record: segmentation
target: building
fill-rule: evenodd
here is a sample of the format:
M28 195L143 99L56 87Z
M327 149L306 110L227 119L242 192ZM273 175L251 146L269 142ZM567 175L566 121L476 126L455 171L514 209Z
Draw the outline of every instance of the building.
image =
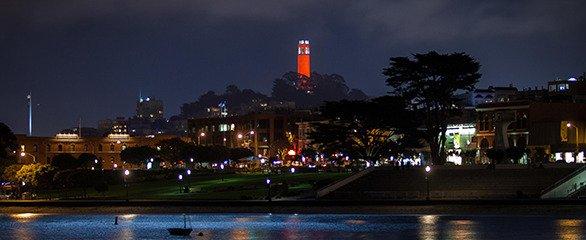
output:
M298 50L297 61L297 72L299 78L297 84L297 88L305 91L312 91L313 86L311 82L311 77L310 54L310 45L309 40L299 40L297 50Z
M188 120L188 126L192 139L192 141L200 145L220 145L233 148L238 147L251 148L256 155L269 156L273 156L281 154L284 149L300 151L298 139L299 126L297 123L305 121L312 118L310 111L287 111L285 112L269 112L251 113L243 115L237 115L225 117L201 118Z
M302 75L308 78L312 77L311 76L310 57L310 45L309 40L299 40L298 47L297 66L297 70L298 74Z
M143 98L142 97L137 100L136 105L136 111L135 118L143 119L148 120L152 122L163 119L164 117L164 108L162 100L157 99L149 97Z
M512 102L481 104L476 109L478 113L476 141L481 152L491 148L506 149L510 147L516 147L533 149L540 148L544 149L546 153L555 154L555 160L570 162L583 162L586 123L586 103L571 103L559 102L555 103L545 102L536 102L518 101ZM487 158L482 158L482 162L486 162Z
M149 137L133 137L127 134L110 134L105 137L80 137L76 134L58 134L53 137L32 137L21 134L16 134L19 145L18 155L21 163L39 163L48 164L56 155L64 153L72 155L76 157L83 153L88 153L96 155L98 161L100 161L104 169L115 169L123 166L123 162L120 159L120 152L128 147L146 146L155 147L161 140L170 139L176 137L171 135L160 135Z

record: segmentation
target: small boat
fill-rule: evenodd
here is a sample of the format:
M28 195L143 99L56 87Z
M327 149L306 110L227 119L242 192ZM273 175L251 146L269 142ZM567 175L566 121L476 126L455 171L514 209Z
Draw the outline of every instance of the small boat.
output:
M169 231L170 235L177 236L189 236L193 230L190 228L168 228L167 230Z
M184 225L183 228L169 228L167 229L170 235L177 236L189 236L193 230L194 229L188 228L186 226L186 216L187 215L183 214Z

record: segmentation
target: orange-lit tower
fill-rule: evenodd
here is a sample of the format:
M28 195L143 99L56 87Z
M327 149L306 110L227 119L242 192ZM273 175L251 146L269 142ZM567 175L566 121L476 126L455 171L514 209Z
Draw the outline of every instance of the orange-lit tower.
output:
M298 74L308 77L306 78L310 78L311 71L310 66L310 47L309 40L299 40L298 47L297 70Z

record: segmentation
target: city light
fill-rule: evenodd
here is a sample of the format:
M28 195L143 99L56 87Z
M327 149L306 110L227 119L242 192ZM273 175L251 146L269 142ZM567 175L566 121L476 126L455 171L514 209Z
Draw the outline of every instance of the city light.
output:
M429 165L425 167L425 172L428 173L431 171L431 167Z
M205 137L206 134L203 132L201 133L200 134L201 137Z
M26 153L25 152L21 152L20 155L21 157L25 157L26 155Z
M271 179L267 178L266 180L266 184L269 185L271 184Z
M181 174L178 175L178 180L182 180L183 179L183 175Z
M290 172L293 173L295 173L296 169L295 171L295 168L291 167L293 168L290 168Z
M296 154L295 150L292 149L290 150L286 153L290 156L295 156Z
M130 172L127 168L124 172L124 175L127 176L131 173Z
M189 169L186 171L187 175L191 175L191 170Z
M243 137L243 135L242 134L238 134L237 137L238 139L242 139Z

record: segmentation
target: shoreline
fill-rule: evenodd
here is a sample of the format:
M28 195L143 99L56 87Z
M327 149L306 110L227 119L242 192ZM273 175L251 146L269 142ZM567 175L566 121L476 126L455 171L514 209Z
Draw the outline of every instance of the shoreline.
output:
M413 215L422 214L447 215L537 215L586 216L586 201L435 201L358 202L340 201L275 201L270 203L265 201L141 201L54 201L0 201L0 214L34 213L39 214L164 214L200 213L204 214L221 213L243 213L260 214L264 213L285 214L384 214Z

